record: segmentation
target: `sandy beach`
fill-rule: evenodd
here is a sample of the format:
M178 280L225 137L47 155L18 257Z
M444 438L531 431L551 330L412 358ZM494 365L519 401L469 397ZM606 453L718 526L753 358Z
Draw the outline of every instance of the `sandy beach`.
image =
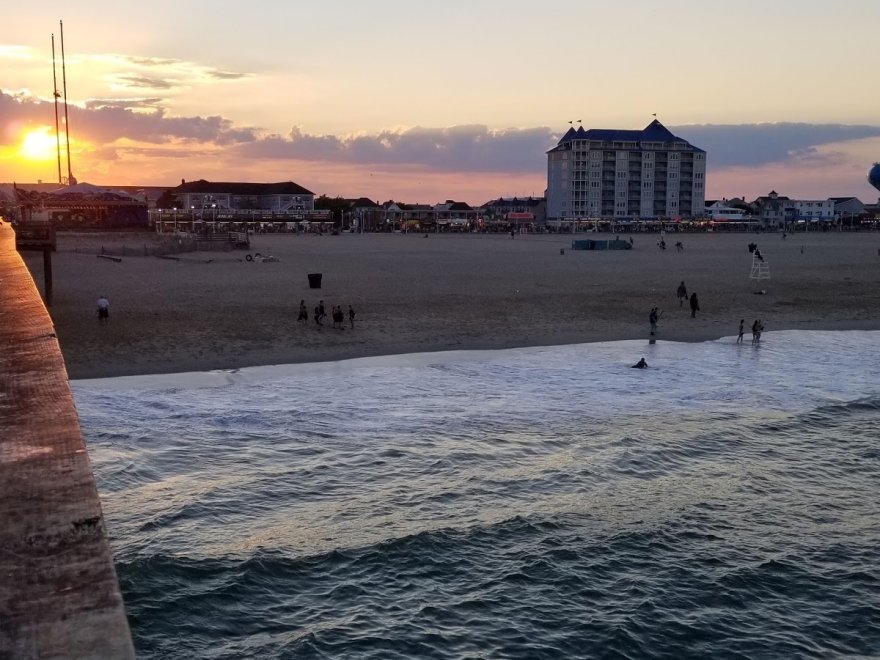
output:
M51 311L71 379L335 360L374 355L457 349L487 349L628 339L649 339L648 313L655 305L662 311L657 340L700 341L735 335L740 320L763 319L766 331L789 329L880 329L880 233L815 233L793 235L725 233L667 235L665 252L657 247L658 234L635 234L633 251L572 251L572 235L430 234L255 235L248 251L183 253L178 260L144 256L144 248L157 240L154 234L60 235L53 259L54 293ZM355 328L334 329L329 315L319 327L311 318L317 301L356 309ZM757 243L769 265L771 278L758 283L749 278L753 258L746 246ZM680 308L675 291L682 280L699 298L700 310L694 319L686 303ZM110 299L110 322L99 325L95 302L102 293ZM25 258L39 286L43 287L42 256L29 253ZM300 299L308 304L309 323L296 321ZM308 273L322 273L322 289L309 289ZM119 262L95 256L102 249L124 254ZM275 256L277 261L246 260L257 253ZM578 234L578 239L608 237ZM685 250L673 249L679 239Z

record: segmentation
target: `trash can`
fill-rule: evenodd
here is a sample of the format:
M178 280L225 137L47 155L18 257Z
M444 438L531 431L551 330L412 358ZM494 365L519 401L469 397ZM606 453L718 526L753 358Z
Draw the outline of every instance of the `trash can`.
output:
M313 289L321 289L322 273L313 273L308 275L309 287Z

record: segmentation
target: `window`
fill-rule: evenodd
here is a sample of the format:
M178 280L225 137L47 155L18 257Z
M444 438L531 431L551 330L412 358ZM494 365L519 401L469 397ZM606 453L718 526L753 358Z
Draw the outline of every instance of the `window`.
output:
M625 179L627 176L627 172L625 171L621 171L617 172L617 178L620 179Z

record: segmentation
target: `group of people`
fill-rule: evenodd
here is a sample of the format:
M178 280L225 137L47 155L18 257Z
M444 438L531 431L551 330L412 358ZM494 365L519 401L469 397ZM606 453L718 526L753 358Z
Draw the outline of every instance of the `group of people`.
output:
M697 294L693 292L688 299L687 289L683 280L677 288L677 295L681 308L685 300L689 300L692 318L695 318L696 312L700 310Z
M344 325L346 314L340 304L332 307L331 313L332 325L333 328L344 329ZM323 325L323 321L326 316L325 302L321 299L314 309L314 320L316 325ZM303 323L308 323L308 309L304 300L301 300L297 320ZM353 329L356 315L353 307L349 304L347 314L351 330Z
M751 326L752 342L753 345L759 343L764 327L763 323L761 319L756 319ZM739 325L737 343L742 343L744 335L745 327L744 319L740 319Z

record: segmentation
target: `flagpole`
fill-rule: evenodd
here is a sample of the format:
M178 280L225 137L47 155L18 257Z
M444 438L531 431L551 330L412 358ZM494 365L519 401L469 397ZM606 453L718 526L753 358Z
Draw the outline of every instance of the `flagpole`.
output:
M69 122L67 96L65 59L64 50L63 21L59 20L60 29L62 68L62 77L63 83L64 105L65 133L66 139L67 166L68 174L68 185L74 185L76 182L72 174L69 134Z
M53 72L53 91L55 118L56 138L56 145L58 180L59 186L62 182L61 167L60 135L59 130L58 100L59 96L57 88L57 82L55 54L54 32L51 36Z

